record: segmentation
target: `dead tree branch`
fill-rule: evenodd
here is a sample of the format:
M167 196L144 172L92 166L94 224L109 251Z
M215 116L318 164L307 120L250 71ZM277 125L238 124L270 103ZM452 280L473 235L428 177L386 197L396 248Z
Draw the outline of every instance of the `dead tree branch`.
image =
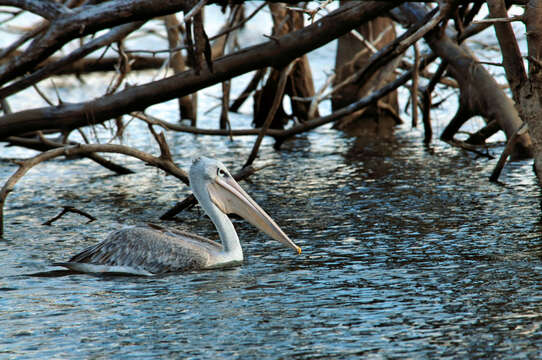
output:
M33 13L42 17L48 20L53 20L58 17L65 14L69 13L69 9L63 5L53 1L27 0L0 0L0 5L16 7Z
M62 106L42 108L22 111L0 117L0 139L30 131L54 129L71 129L100 123L130 112L142 110L151 105L189 94L202 88L227 80L244 73L268 66L283 67L294 59L332 40L398 4L395 0L384 2L374 2L352 3L333 12L307 27L280 37L279 42L271 41L244 49L237 53L217 59L213 64L214 72L203 68L199 76L192 70L144 85L135 86L105 97L82 103L63 104ZM12 71L4 69L0 70L0 79L12 78L13 74L25 66L16 62L8 66ZM40 52L40 56L28 56L41 60L44 53ZM133 1L149 11L147 7L139 3L144 1ZM103 25L110 23L103 20L98 24ZM134 21L135 15L125 17ZM112 9L102 9L109 14ZM167 4L181 3L173 1ZM160 12L166 11L162 6ZM139 8L136 14L141 15Z
M67 144L40 137L9 137L7 140L9 146L19 146L35 150L44 152L52 149L59 148L69 145L72 146L77 146L81 144L74 142L70 142ZM119 175L134 173L133 171L125 167L112 162L95 153L84 154L84 156Z
M287 139L296 135L316 128L323 125L333 122L342 117L377 102L381 98L404 84L412 78L412 70L406 72L393 81L376 90L367 96L326 116L315 118L287 129L267 129L266 134L273 137L277 140L275 147L279 147ZM204 129L174 124L170 123L147 114L137 113L132 113L133 116L149 123L161 126L169 130L185 132L194 134L216 136L244 136L257 135L261 133L261 128L249 129L234 129L230 130L210 129ZM432 54L423 58L420 62L420 69L422 69L437 58Z
M528 128L526 121L523 126L520 127L512 137L508 141L504 150L499 158L498 162L491 174L490 179L491 182L497 182L501 172L508 158L512 153L516 142L519 136L527 132Z
M453 139L454 135L465 122L476 113L491 121L495 118L509 139L523 123L512 101L500 88L494 79L464 45L458 45L442 31L428 32L425 38L432 50L444 61L448 62L448 71L458 82L460 86L460 106L456 115L448 125L441 135L441 139L448 141ZM407 3L392 11L395 18L407 27L417 22L426 16L427 12L425 8L414 3ZM523 134L516 144L515 157L525 157L531 155L532 143L528 134Z
M51 62L19 80L7 86L0 89L0 98L4 98L26 88L35 84L45 78L60 72L67 66L82 58L100 48L121 40L129 34L142 26L145 22L136 22L119 26L113 29L106 34L90 41L68 55L56 61ZM20 56L24 56L22 53Z
M520 88L527 80L527 75L523 63L523 59L510 22L496 22L494 25L502 54L506 76L513 95L514 101L519 104L521 100L519 93ZM488 0L487 3L490 14L493 18L507 18L507 12L504 0ZM496 19L487 19L491 21Z
M39 15L43 15L51 18L51 23L47 30L37 36L24 52L22 56L14 57L6 64L0 67L0 84L3 84L34 69L37 65L72 40L105 29L128 23L135 22L184 10L189 6L189 0L173 0L165 2L151 2L144 0L122 1L111 1L69 9L49 1L0 1L0 5L6 5L19 6L23 8L27 7L29 11L35 11ZM50 4L55 10L46 12L42 6L36 5L30 8L27 6L35 4Z

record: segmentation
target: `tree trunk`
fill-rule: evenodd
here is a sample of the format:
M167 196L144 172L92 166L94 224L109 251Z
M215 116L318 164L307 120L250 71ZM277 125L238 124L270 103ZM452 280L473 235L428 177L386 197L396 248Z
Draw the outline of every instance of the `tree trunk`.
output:
M179 108L179 120L185 119L189 119L194 126L197 119L196 103L192 98L197 96L197 92L193 94L184 96L178 98ZM179 22L175 14L172 14L165 17L166 28L167 28L168 41L170 50L180 45L179 36ZM186 68L185 61L183 56L180 51L170 52L170 64L175 74L183 72Z
M541 120L542 108L542 24L540 20L542 17L542 0L530 0L526 7L525 16L525 21L527 33L529 62L529 68L528 81L522 86L520 91L522 110L522 114L528 125L533 145L535 173L540 183L542 183L542 124Z
M392 133L394 127L397 123L398 103L396 90L374 105L368 107L361 112L357 112L342 118L336 123L335 128L352 131L358 134L375 134L383 136L387 136ZM373 52L355 36L351 32L339 38L335 64L336 76L333 85L336 86L365 66ZM363 83L351 82L339 88L332 96L332 107L334 111L350 104L365 96L372 90L379 87L384 83L389 82L395 79L394 70L397 62L392 62L391 66L385 66L374 74L369 81ZM390 18L378 17L370 22L360 26L357 30L364 38L378 50L395 39L396 35L393 23ZM342 6L351 1L341 1Z
M315 94L312 76L307 56L303 55L298 60L288 78L284 93L291 97L292 114L298 121L302 122L308 119L308 115L310 103L292 99L292 97L311 97ZM278 37L303 28L304 24L303 15L301 12L289 10L283 3L269 3L274 25L273 32L273 36ZM263 89L257 92L254 97L254 123L256 127L261 127L266 118L268 110L274 99L278 80L280 76L280 71L274 68L270 74ZM288 120L288 116L280 105L270 126L270 128L283 129ZM319 116L317 111L315 117Z

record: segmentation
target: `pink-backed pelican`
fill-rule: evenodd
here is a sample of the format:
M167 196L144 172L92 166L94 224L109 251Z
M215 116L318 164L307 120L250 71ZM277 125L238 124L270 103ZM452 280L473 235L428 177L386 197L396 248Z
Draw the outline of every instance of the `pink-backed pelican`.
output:
M148 275L191 270L233 266L242 263L243 253L238 236L227 214L236 213L271 237L300 253L301 249L291 240L272 219L239 185L220 161L199 156L193 163L189 172L190 186L196 198L217 229L221 244L191 233L158 227L130 227L112 232L104 241L88 248L73 257L67 262L53 264L79 272L92 273L122 273Z

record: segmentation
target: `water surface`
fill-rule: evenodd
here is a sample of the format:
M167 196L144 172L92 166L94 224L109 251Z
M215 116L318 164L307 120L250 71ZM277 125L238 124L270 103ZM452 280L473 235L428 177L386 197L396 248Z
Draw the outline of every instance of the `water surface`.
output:
M399 131L397 140L376 144L362 144L326 128L287 143L280 153L264 145L262 158L277 164L258 173L243 185L304 250L300 257L239 220L235 220L247 258L240 268L157 277L104 277L80 275L57 277L33 277L28 274L55 269L48 265L102 239L109 231L124 225L152 221L189 191L170 177L123 157L138 174L116 177L86 160L56 161L41 165L22 180L8 200L0 286L0 356L7 358L122 358L129 357L238 358L345 358L355 355L400 358L408 357L503 356L536 357L541 352L541 282L539 192L529 162L508 164L503 177L504 187L486 181L494 163L437 143L429 153L411 131ZM189 165L188 153L201 146L230 165L239 165L251 149L249 139L229 142L217 149L210 146L211 139L175 134L178 145L175 152L182 167ZM181 213L177 221L163 223L170 226L186 226L214 238L214 228L199 210ZM99 220L90 224L76 215L68 215L50 227L39 225L69 204L94 214ZM2 165L3 177L13 171L13 166Z

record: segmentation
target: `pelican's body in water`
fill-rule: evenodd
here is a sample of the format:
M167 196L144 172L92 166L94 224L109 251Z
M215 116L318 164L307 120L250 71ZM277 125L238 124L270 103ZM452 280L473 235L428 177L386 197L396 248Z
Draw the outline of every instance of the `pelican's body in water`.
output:
M217 229L221 244L191 233L158 227L130 227L113 232L102 242L86 249L66 262L56 264L78 272L95 273L124 273L146 275L239 265L243 260L243 252L235 229L227 214L233 213L238 214L268 235L300 253L300 249L236 182L221 162L201 156L193 162L189 174L190 185L196 198Z

